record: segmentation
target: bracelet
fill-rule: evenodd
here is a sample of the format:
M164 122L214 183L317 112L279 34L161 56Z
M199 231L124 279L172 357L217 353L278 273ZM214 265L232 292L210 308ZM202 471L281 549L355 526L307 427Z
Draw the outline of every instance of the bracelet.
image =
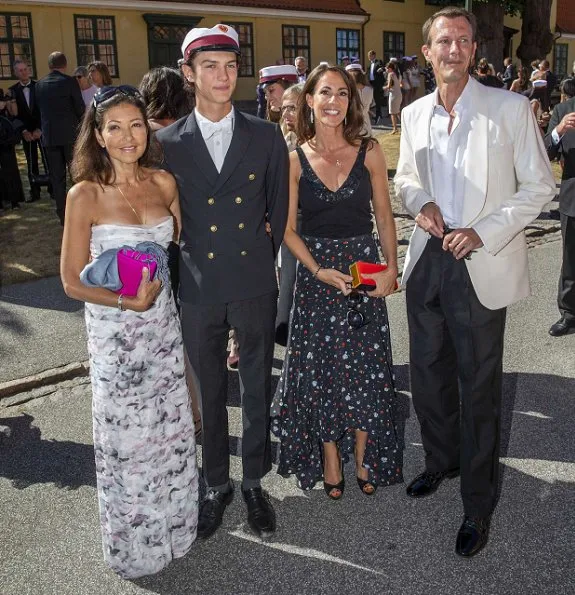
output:
M125 311L124 307L123 306L123 294L121 294L118 296L117 305L119 310L121 311Z
M319 272L323 267L320 264L317 269L313 274L314 277L318 277L317 276Z

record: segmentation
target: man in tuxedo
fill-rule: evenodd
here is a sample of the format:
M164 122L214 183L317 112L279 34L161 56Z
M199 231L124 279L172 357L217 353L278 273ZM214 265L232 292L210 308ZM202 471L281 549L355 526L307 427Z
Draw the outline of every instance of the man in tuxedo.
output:
M310 71L308 67L306 58L302 56L297 56L294 61L294 65L296 69L298 78L297 82L301 83L305 83Z
M72 159L73 147L81 120L85 108L80 89L75 79L65 74L67 63L66 56L60 52L53 52L48 59L50 73L36 83L36 102L40 111L42 130L42 138L46 151L50 174L50 179L54 198L56 202L56 211L62 225L64 224L66 195L66 171Z
M229 329L234 327L241 349L239 368L243 424L242 447L242 494L247 505L249 526L260 537L270 536L276 529L275 513L268 495L261 489L261 480L271 468L269 417L277 293L274 261L282 241L287 219L288 201L288 156L286 144L278 126L238 111L231 102L236 84L240 51L237 33L232 27L220 24L210 28L196 28L187 33L182 46L184 76L195 88L196 106L191 114L156 134L164 150L165 165L177 179L182 213L180 276L180 297L184 340L200 398L202 423L203 469L207 490L198 518L198 538L209 538L221 524L225 508L232 500L234 487L229 474L226 349ZM271 235L266 234L266 221L271 224Z
M506 307L529 294L527 251L524 229L554 196L555 183L538 127L526 97L482 85L468 75L476 51L474 15L463 9L450 7L435 13L423 26L423 53L434 68L438 89L403 109L403 128L395 188L415 222L401 281L405 284L410 343L410 368L413 403L420 423L426 468L406 489L413 499L431 495L445 478L460 475L464 517L456 539L456 553L467 558L478 553L487 543L491 515L495 507L498 485L499 444L503 348Z
M504 65L505 69L501 80L502 80L505 89L509 90L513 82L517 77L517 73L511 57L506 57L504 61Z
M560 158L563 163L563 170L561 187L559 195L559 208L563 246L563 257L558 292L558 305L561 316L559 320L550 327L549 334L553 336L562 336L575 330L575 77L564 80L561 86L562 97L563 101L554 108L549 124L545 142L548 154L551 159Z
M383 117L383 107L385 103L385 97L383 88L386 83L385 68L383 62L376 58L376 53L373 49L368 52L369 63L366 68L366 72L370 83L373 88L375 105L375 119L374 124L377 124Z
M12 64L14 73L19 82L9 88L17 106L18 117L24 125L24 129L22 133L22 143L27 162L30 182L30 173L39 174L38 163L38 144L42 134L41 129L40 114L35 97L35 88L36 82L31 77L31 72L28 63L19 59ZM40 199L40 188L36 187L30 183L30 197L26 202L31 202Z

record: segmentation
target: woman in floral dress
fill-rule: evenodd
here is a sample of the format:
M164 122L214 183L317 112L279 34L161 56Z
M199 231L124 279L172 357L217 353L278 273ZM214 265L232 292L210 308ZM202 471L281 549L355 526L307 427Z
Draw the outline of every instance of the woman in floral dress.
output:
M68 193L61 262L61 276L67 296L86 302L85 308L93 399L94 440L98 495L105 562L123 578L134 578L158 572L173 559L185 555L196 538L198 486L194 426L184 372L181 330L169 282L150 278L145 268L136 297L120 296L109 289L85 286L80 280L80 274L87 264L105 251L149 241L164 249L179 232L180 216L177 190L174 178L164 171L152 168L150 134L144 105L137 90L129 86L100 88L86 114L76 146L72 169L77 183Z
M297 132L301 144L290 156L290 215L284 241L299 261L286 357L274 401L272 429L281 442L279 474L295 475L303 489L310 489L323 478L325 491L332 500L341 498L344 488L343 463L351 455L355 458L357 483L365 495L373 495L379 485L389 485L402 481L401 453L393 417L396 398L388 321L384 297L394 291L397 274L396 231L389 198L386 162L379 144L361 133L363 122L361 103L356 87L343 68L321 65L309 75L298 105ZM357 261L379 262L378 247L373 237L372 207L388 269L372 276L376 283L376 289L364 295L352 292L348 266ZM296 230L298 204L301 211L301 235Z

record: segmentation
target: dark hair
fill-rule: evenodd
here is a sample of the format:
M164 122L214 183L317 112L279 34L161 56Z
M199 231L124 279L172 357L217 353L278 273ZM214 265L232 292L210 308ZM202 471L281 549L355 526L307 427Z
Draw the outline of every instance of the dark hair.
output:
M176 120L190 113L194 106L194 97L190 88L179 71L173 68L162 66L151 70L144 75L139 87L140 92L146 105L148 119L171 119Z
M182 63L188 65L195 73L194 61L195 57L207 50L198 49L191 52L187 60ZM226 50L213 50L216 51L221 52L234 53L236 57L236 61L239 69L241 55L236 53L232 49Z
M152 135L146 116L146 109L143 100L139 97L128 96L119 92L109 99L96 106L92 103L86 110L74 149L71 171L74 182L88 181L97 182L103 185L114 183L115 176L113 167L106 150L101 147L96 136L96 130L102 131L105 115L110 109L123 104L129 104L138 108L144 121L147 132L147 143L145 151L137 163L143 167L153 167L159 164L159 145Z
M396 61L390 61L386 64L386 68L389 68L393 70L396 75L399 75L399 67Z
M101 86L110 86L113 84L112 79L108 67L104 62L100 61L93 61L87 65L88 73L92 69L98 71L102 76L103 81Z
M360 84L366 86L369 84L367 77L367 75L361 70L357 69L353 69L353 70L348 71L357 84Z
M482 74L483 75L489 74L490 68L489 64L486 58L481 58L478 63L477 69L478 73Z
M50 54L48 58L48 67L51 69L57 69L66 68L67 64L67 58L62 52L56 51Z
M570 77L563 80L560 86L561 93L570 98L575 97L575 78Z
M362 130L364 126L362 105L359 93L355 82L341 66L318 65L309 75L306 81L301 95L298 100L296 127L296 132L299 144L302 144L315 136L315 123L311 121L310 116L311 110L306 101L307 95L313 95L317 85L322 76L328 72L338 73L342 78L349 93L349 100L347 113L343 126L343 136L349 144L355 145L368 136Z
M428 46L431 45L430 33L433 25L436 20L443 17L443 18L452 19L463 17L467 20L472 30L472 41L475 41L477 28L477 21L475 15L463 8L457 7L445 7L428 18L425 22L422 28L422 34L424 43Z

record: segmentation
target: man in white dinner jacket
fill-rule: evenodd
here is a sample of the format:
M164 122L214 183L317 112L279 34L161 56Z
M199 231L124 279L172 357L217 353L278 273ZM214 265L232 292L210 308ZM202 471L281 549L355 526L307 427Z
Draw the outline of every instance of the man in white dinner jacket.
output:
M403 110L400 155L395 181L396 189L416 223L405 262L404 272L410 340L410 373L414 407L420 423L425 454L425 470L407 488L408 495L415 498L431 495L445 478L460 475L464 517L456 542L456 552L465 558L477 554L487 543L490 520L497 496L503 344L506 306L530 294L525 228L555 195L555 184L542 140L527 98L507 91L483 87L468 75L476 51L474 15L460 8L446 8L434 14L423 26L423 54L433 66L438 89Z

